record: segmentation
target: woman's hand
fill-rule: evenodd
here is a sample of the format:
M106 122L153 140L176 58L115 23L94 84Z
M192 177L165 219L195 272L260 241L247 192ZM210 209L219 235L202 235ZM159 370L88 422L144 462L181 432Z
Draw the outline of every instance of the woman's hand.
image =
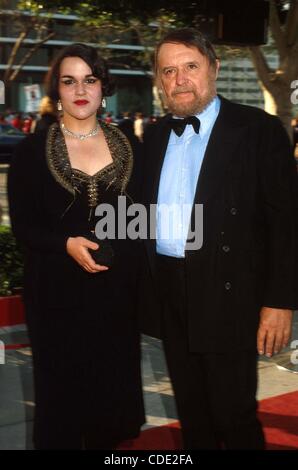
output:
M88 249L97 250L99 247L99 245L83 237L71 237L67 239L66 247L67 253L85 270L90 273L94 273L108 270L108 267L96 264L89 252Z

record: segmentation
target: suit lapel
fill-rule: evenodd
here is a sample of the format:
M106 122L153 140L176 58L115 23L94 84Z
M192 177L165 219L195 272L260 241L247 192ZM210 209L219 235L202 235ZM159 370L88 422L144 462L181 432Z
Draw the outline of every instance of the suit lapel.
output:
M198 181L194 200L194 204L203 204L215 195L219 190L225 179L225 173L230 164L231 160L240 152L243 142L244 128L237 121L234 110L230 109L231 105L228 100L221 98L221 106L219 114L212 131L205 154L202 165ZM150 153L146 170L145 185L144 191L145 197L146 204L157 204L159 184L161 171L167 147L171 130L167 123L171 115L168 115L163 119L158 130L154 136L154 141L150 142ZM154 256L156 252L156 240L149 240L146 244L152 269L154 265ZM192 221L193 223L194 210L192 212Z
M229 108L233 105L227 100L221 97L221 106L219 114L212 131L205 154L202 165L197 185L194 201L196 203L203 203L210 199L218 190L224 179L225 172L235 154L236 150L243 144L243 140L244 128L237 121L234 110ZM150 154L146 171L145 190L146 196L145 200L151 204L156 204L157 202L159 184L161 171L171 131L167 121L172 117L169 113L162 121L159 128L154 137L154 141L150 143Z
M147 196L146 201L150 201L150 204L157 204L159 183L161 171L167 147L171 130L167 123L171 115L167 115L160 124L158 131L154 137L154 141L151 143L150 156L148 156L148 164L146 173L147 189Z
M171 129L168 125L168 119L172 116L166 115L159 124L153 139L150 143L148 142L149 151L147 157L144 184L144 200L148 213L148 230L149 232L150 216L152 216L150 209L151 204L157 204L160 176L165 155L170 135ZM151 267L151 269L154 273L155 268L156 240L148 237L145 243L147 249L148 257Z
M227 100L221 98L221 106L219 114L212 130L205 154L202 165L197 185L194 203L203 203L210 199L220 188L224 181L226 170L235 154L237 149L243 144L243 137L244 129L240 126L237 127L237 120L235 123L235 116L231 113L229 108L230 104Z

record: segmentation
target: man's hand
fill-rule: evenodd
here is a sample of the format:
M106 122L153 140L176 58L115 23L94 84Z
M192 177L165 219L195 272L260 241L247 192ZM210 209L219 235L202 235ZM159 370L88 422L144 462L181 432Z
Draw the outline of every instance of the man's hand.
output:
M257 337L257 346L259 354L266 354L266 356L271 357L273 353L278 353L282 348L286 346L289 340L291 332L291 328L293 312L291 310L263 307L260 313L260 322Z
M71 237L67 239L66 249L68 254L73 257L76 262L85 270L90 273L96 273L110 269L108 267L96 264L89 252L88 249L94 250L98 249L99 245L83 237Z

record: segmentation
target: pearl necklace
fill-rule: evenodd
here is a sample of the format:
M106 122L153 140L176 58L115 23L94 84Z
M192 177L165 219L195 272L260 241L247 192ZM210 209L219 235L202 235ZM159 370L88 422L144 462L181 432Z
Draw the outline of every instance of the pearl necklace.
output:
M96 135L99 133L100 127L99 123L97 123L96 127L88 133L86 134L81 134L75 133L72 131L66 128L63 122L61 122L61 128L64 134L74 138L76 138L82 141L88 138Z

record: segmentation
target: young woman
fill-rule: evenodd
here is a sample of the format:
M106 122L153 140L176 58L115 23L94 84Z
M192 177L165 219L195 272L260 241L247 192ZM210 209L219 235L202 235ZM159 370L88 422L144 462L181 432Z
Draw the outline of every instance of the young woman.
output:
M114 126L98 122L97 113L104 97L113 94L106 64L94 48L81 44L73 44L62 51L51 68L48 80L48 93L62 115L59 123L52 124L48 130L29 136L18 146L15 158L11 165L8 186L12 227L16 237L25 246L25 306L33 354L36 408L35 413L34 441L36 449L64 449L115 448L121 441L136 437L144 420L141 384L139 335L135 307L135 289L137 273L138 243L127 239L111 239L108 244L93 238L97 220L95 208L102 203L113 205L117 219L118 196L126 196L128 205L133 197L133 157L131 148L125 136ZM113 265L109 267L96 260L95 253L104 255L109 260L113 253Z

